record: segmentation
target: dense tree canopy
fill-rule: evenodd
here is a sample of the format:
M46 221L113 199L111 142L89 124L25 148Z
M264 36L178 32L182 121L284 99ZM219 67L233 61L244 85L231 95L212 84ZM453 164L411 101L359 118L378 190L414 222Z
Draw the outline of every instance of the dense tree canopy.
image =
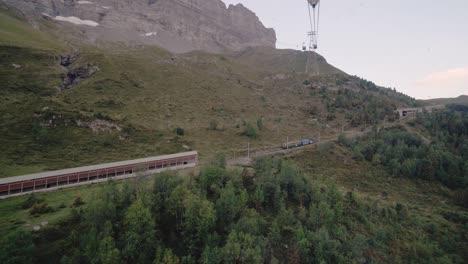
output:
M353 149L357 159L363 158L377 165L382 164L392 175L431 180L437 180L449 187L462 189L468 187L468 113L449 110L433 114L425 113L418 115L412 125L430 140L424 140L420 135L408 131L402 127L386 129L372 132L360 139L352 141L341 138L341 143Z
M352 193L342 194L333 186L323 186L310 180L292 162L270 158L258 160L254 165L255 175L233 171L214 165L203 168L198 176L191 178L183 178L170 173L155 175L153 188L146 188L147 182L136 179L120 184L110 182L84 210L75 210L69 219L59 226L44 230L34 240L34 246L41 247L58 244L45 251L31 253L33 245L27 233L17 233L15 238L5 238L2 245L16 241L17 249L8 246L0 257L10 254L23 258L11 263L29 263L32 257L36 263L54 262L69 263L361 263L384 262L398 263L409 262L440 263L463 262L458 250L463 248L463 236L453 237L448 242L438 230L423 225L410 216L406 205L385 206L363 202ZM418 147L421 143L417 139L403 135L406 144ZM428 231L420 232L416 237L406 232L404 226ZM392 143L392 137L383 137L388 144L398 146L398 142ZM395 246L400 244L400 239L406 239L406 246ZM366 157L376 155L362 151Z

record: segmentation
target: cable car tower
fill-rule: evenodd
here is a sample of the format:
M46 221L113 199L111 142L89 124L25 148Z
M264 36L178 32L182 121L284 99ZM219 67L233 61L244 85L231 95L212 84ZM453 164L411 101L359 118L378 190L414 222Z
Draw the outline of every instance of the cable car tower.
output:
M317 50L318 46L318 32L319 28L320 8L320 0L307 0L308 12L310 24L310 30L307 34L307 38L309 41L309 45L307 48L304 42L303 49L305 51L311 51L308 55L307 63L306 68L306 73L308 73L309 64L310 60L311 52L315 52ZM318 64L317 66L317 75L318 73Z

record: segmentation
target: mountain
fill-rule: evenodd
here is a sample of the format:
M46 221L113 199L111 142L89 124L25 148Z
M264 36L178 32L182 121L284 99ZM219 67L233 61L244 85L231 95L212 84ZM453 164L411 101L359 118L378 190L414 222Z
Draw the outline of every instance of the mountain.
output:
M272 47L250 47L243 50L217 54L200 51L177 54L155 46L129 46L111 42L103 42L98 45L69 40L72 34L55 21L47 20L30 21L28 16L13 14L10 10L0 11L0 77L4 83L1 92L0 142L3 146L0 151L1 176L6 176L130 158L177 152L189 148L199 150L203 160L220 151L229 156L241 155L249 140L252 148L278 146L288 137L292 139L334 136L344 127L351 128L365 125L384 118L394 119L394 108L413 105L415 100L393 90L379 87L371 82L349 75L331 65L320 54L291 50L278 50ZM253 127L257 130L256 135L246 135L246 129ZM175 128L183 128L184 136L174 133Z
M422 100L422 102L432 105L439 105L458 104L468 104L468 95L461 95L461 96L454 98L439 98L426 100Z
M26 17L30 21L38 25L44 20L52 20L61 24L67 35L73 32L73 36L81 41L85 38L88 43L96 44L102 42L118 42L130 45L156 45L173 52L185 52L195 50L203 50L211 52L224 52L229 49L237 51L252 46L275 47L276 37L274 30L265 28L256 15L241 4L227 6L220 0L143 0L123 1L101 0L84 1L68 0L2 0L5 5Z

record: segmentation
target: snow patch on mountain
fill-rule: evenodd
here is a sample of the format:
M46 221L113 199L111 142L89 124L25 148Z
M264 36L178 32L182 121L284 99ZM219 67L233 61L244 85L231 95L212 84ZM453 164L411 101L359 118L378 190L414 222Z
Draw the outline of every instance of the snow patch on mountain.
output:
M150 32L148 33L147 33L140 35L146 37L157 36L157 32Z
M56 16L57 17L53 18L54 20L63 21L71 23L78 25L85 25L95 27L99 25L99 23L89 20L83 20L77 17L71 16L70 17Z

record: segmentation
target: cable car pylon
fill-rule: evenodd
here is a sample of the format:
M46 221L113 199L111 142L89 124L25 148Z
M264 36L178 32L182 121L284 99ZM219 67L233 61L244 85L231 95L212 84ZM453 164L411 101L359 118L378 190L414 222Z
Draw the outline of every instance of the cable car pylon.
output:
M320 9L320 0L307 0L308 11L310 26L310 31L306 34L309 41L308 49L303 43L303 50L308 52L308 56L306 66L306 74L310 73L309 72L309 66L311 58L312 53L316 53L318 46L318 31L319 27ZM316 59L315 63L316 63L317 74L319 74L318 64Z

